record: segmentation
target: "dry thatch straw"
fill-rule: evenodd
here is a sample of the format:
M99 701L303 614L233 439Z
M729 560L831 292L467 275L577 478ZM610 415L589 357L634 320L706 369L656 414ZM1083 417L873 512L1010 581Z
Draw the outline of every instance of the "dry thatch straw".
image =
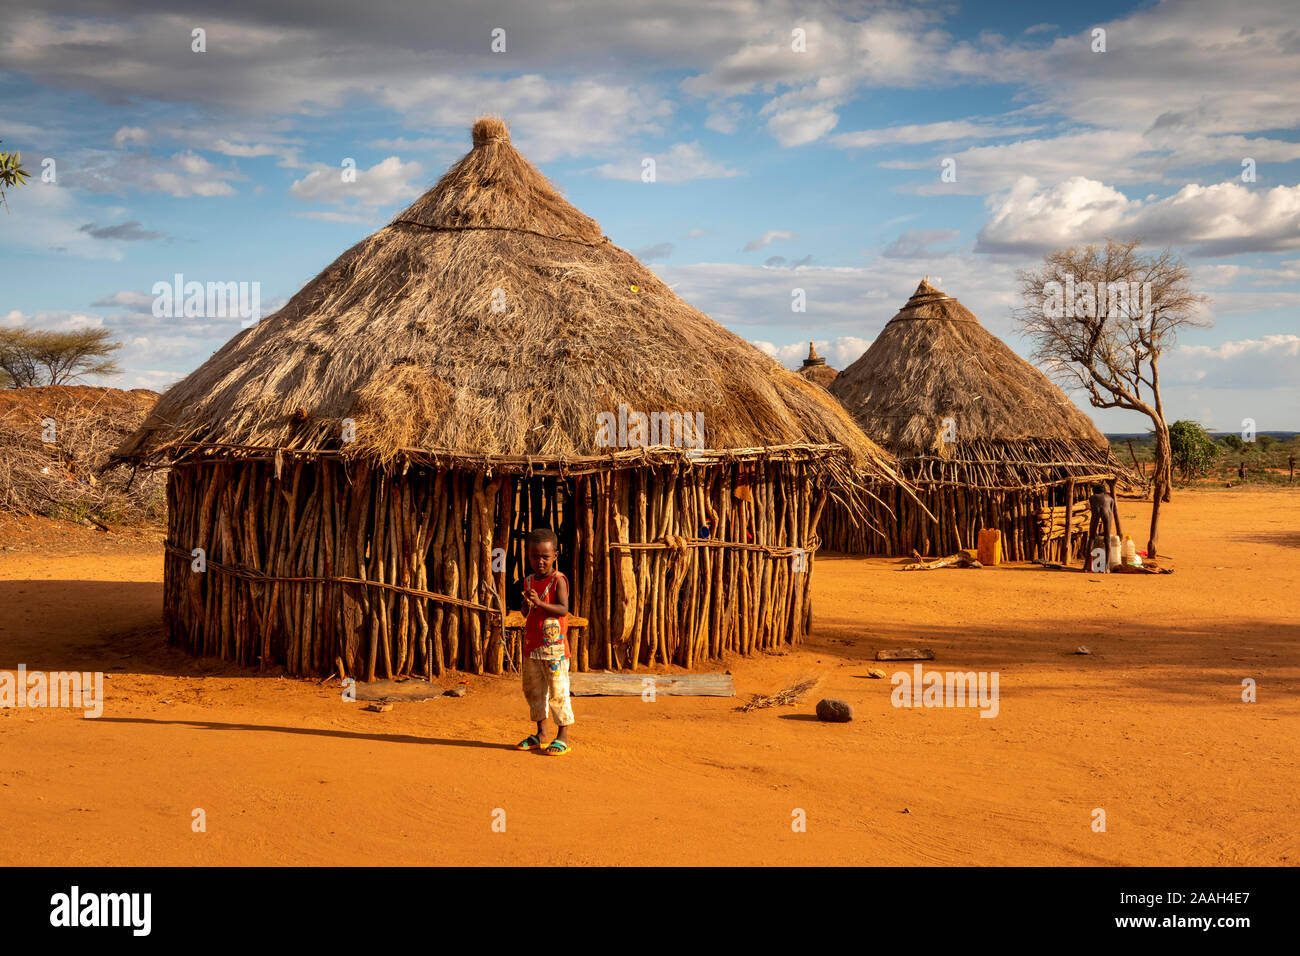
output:
M903 533L897 535L891 553L927 552L927 542L941 543L934 554L974 545L973 533L981 527L1002 527L1012 556L1025 557L1036 551L1036 523L1052 524L1040 512L1055 505L1064 506L1051 489L1068 486L1072 497L1092 482L1117 480L1134 485L1137 479L1111 453L1109 442L1057 386L983 327L970 310L924 281L859 359L843 371L829 387L870 437L898 456L900 470L924 492L923 499L943 527L933 534L930 522L900 514ZM824 536L835 549L855 551L863 549L833 513L827 523L837 529Z
M861 433L835 400L678 298L654 273L602 235L599 226L560 197L552 185L512 147L504 122L486 117L473 124L473 149L394 222L351 248L273 315L239 334L196 371L168 391L140 433L119 450L123 457L156 459L182 453L192 447L250 446L302 451L334 450L348 457L386 462L424 452L446 457L523 456L554 461L607 454L597 442L596 414L625 404L633 410L703 412L708 449L732 450L791 445L825 446L872 476L892 479L888 457ZM356 442L339 441L344 418L355 421Z
M820 676L805 676L772 695L765 695L753 694L750 701L737 709L745 712L777 706L792 706L798 703L804 696L812 691L821 681Z
M828 388L838 375L838 371L827 365L826 360L817 354L813 343L809 342L809 354L802 364L798 374L824 388Z

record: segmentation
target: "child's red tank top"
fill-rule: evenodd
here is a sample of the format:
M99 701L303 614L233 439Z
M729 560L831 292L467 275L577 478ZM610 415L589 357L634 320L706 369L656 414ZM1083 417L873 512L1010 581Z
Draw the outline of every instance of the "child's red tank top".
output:
M566 657L570 656L567 640L567 616L553 615L535 606L530 610L526 619L523 638L523 652L525 656L544 644L543 623L547 618L555 617L559 623ZM552 605L556 600L556 585L559 580L568 580L561 572L555 569L548 577L541 579L530 573L524 580L524 587L535 592L541 601Z

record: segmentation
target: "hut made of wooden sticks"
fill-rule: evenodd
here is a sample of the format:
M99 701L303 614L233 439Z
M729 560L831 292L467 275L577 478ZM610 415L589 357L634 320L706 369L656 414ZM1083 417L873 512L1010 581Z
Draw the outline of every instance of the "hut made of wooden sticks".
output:
M520 651L504 614L519 607L517 583L526 573L525 535L539 526L555 529L574 614L590 622L571 642L577 669L682 665L799 642L807 630L819 514L831 496L853 504L863 487L896 480L889 457L864 436L836 400L685 303L634 257L613 244L514 149L503 121L488 117L473 124L473 149L392 223L352 247L275 313L238 335L169 392L117 456L149 466L170 467L164 601L169 640L192 652L301 673L329 671L340 658L348 675L362 679L457 669L499 673ZM194 571L200 548L207 570Z
M821 532L826 548L853 553L945 555L976 546L979 529L1000 529L1005 555L1012 560L1072 558L1086 533L1087 501L1093 483L1129 482L1135 477L1113 457L1108 440L1054 383L982 326L973 313L923 280L905 306L891 319L862 356L839 374L829 388L871 438L898 457L900 471L918 488L928 516L911 496L894 493L893 516L882 512L877 519L889 529L884 537L864 532L850 516L832 507L824 517Z

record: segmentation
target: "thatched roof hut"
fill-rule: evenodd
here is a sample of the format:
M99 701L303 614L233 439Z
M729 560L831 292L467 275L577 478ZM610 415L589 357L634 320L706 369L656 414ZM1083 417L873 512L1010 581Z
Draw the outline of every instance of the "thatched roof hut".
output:
M981 325L974 313L924 279L904 307L889 321L866 352L839 375L829 388L870 436L898 456L901 470L926 493L921 496L939 524L903 513L896 529L894 551L949 552L959 547L973 547L979 527L1000 528L1011 557L1035 557L1065 531L1065 504L1087 497L1089 484L1130 477L1092 421L1048 378ZM827 540L850 550L876 550L878 543L846 531L843 521ZM1046 512L1054 504L1061 506L1055 518ZM915 507L899 500L904 513Z
M824 388L828 388L838 375L838 371L827 365L826 360L816 353L814 343L810 341L809 346L809 354L798 371L800 375Z
M867 439L835 400L685 303L634 257L613 244L514 149L502 121L482 118L472 128L473 149L392 223L349 249L274 314L241 333L168 393L118 456L171 469L165 611L173 640L195 651L307 673L342 665L349 675L440 673L445 667L497 671L514 649L503 617L524 568L523 537L531 527L553 527L560 536L560 565L574 585L573 612L591 622L573 643L578 668L696 661L800 640L809 623L809 564L820 509L831 494L851 499L862 485L895 481L888 456ZM205 549L206 573L190 572L198 548Z

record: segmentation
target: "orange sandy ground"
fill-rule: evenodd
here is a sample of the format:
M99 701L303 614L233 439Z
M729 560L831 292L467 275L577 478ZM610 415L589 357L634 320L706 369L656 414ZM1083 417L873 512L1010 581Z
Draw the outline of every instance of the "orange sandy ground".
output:
M899 572L895 561L822 557L816 562L816 638L793 654L731 660L739 698L576 698L575 751L562 759L510 750L529 729L516 679L469 677L466 698L400 704L382 715L342 701L338 687L241 671L161 647L159 540L10 522L0 533L0 668L109 670L105 715L90 721L74 710L0 710L0 864L1214 864L1296 864L1300 749L1300 496L1286 491L1234 490L1183 492L1167 509L1163 542L1177 573L1158 577L1053 572L1022 565L977 571ZM864 676L877 648L932 646L942 669L999 671L1000 714L985 720L973 709L897 709L890 704L890 682ZM737 704L807 674L823 675L822 687L802 706L740 713ZM844 697L857 712L850 724L820 724L810 713L818 696ZM1142 527L1150 505L1123 500L1120 513L1131 531ZM1240 701L1244 677L1258 681L1258 703ZM206 833L191 832L192 809L206 811ZM807 832L791 832L795 808L807 812ZM1094 807L1106 812L1106 833L1092 830ZM506 832L491 829L495 809L505 810Z

